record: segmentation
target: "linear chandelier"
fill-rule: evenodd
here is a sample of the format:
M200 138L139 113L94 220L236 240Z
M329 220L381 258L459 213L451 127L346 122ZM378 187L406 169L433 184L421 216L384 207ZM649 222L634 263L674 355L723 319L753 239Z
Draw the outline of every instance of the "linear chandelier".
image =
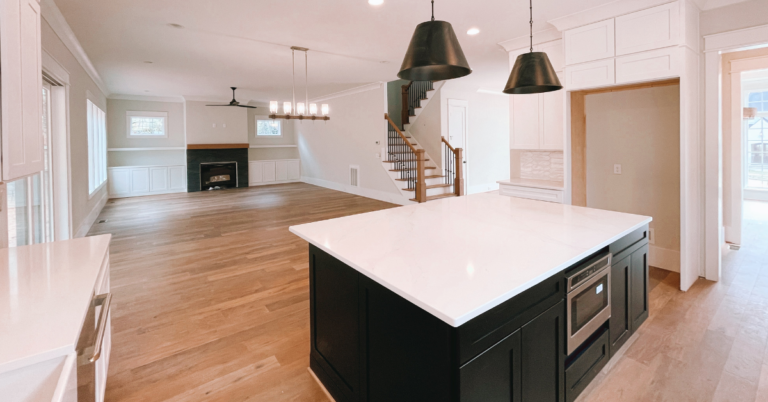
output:
M307 48L291 46L292 54L293 95L293 102L283 102L283 114L278 114L279 101L270 101L270 113L269 118L273 119L298 120L330 120L329 113L329 108L328 104L322 104L320 110L321 115L318 115L318 108L316 103L310 104L308 100L308 63L307 52L310 50ZM295 51L305 52L305 102L296 102L295 65Z

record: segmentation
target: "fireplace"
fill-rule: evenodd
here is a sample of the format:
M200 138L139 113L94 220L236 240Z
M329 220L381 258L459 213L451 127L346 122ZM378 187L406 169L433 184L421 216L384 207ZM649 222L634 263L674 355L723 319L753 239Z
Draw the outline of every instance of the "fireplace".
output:
M201 190L207 190L231 188L237 187L237 162L210 162L206 163L200 163L200 186Z

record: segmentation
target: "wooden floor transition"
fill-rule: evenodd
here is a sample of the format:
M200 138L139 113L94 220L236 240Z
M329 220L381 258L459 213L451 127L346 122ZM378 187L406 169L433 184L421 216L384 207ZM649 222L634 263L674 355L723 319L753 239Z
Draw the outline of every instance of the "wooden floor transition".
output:
M309 348L307 243L288 232L287 226L394 207L387 203L300 183L243 189L110 200L99 217L108 221L92 227L90 234L112 233L113 346L107 388L106 401L328 401L307 371ZM651 317L623 351L585 392L579 401L768 401L768 203L764 220L747 221L743 249L726 255L723 281L716 283L699 280L688 293L679 292L679 275L652 268Z

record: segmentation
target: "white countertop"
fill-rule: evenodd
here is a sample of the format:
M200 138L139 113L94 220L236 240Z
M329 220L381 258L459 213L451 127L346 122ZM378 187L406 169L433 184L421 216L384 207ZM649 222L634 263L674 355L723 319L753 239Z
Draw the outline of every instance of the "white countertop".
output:
M78 339L109 244L111 234L37 245L0 249L0 374L74 352Z
M461 325L570 266L651 221L649 217L504 196L491 192L441 200L290 227L292 232L454 327Z
M537 188L557 190L564 190L565 188L564 182L541 180L515 178L507 180L499 181L497 182L501 185L512 185L517 186Z

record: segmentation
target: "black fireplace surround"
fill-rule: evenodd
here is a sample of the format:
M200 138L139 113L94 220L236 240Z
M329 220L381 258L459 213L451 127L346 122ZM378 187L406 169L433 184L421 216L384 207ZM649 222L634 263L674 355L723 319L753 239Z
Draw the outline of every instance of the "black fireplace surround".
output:
M233 176L224 170L227 164L234 164L236 167L236 174L227 181L223 181L224 177L217 177L218 181L210 183L221 188L248 187L249 180L248 175L248 149L235 148L231 149L187 149L187 186L188 192L195 192L203 190L207 190L209 186L201 186L201 179L211 182L210 181L211 176Z

